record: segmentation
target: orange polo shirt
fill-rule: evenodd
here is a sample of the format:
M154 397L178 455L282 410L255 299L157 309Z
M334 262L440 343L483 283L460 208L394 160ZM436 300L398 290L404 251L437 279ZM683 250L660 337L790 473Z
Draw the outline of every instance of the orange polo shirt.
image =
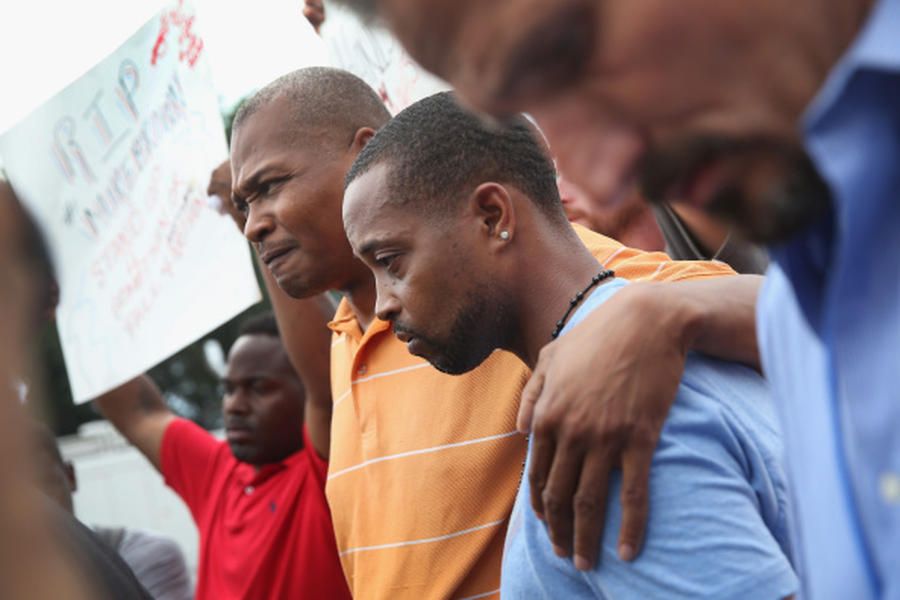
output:
M445 375L414 355L392 333L390 324L376 319L364 333L346 301L341 302L332 324L331 381L334 404L330 461L326 488L342 562L354 599L490 598L499 596L501 559L508 517L513 506L525 456L526 438L515 431L520 393L531 371L511 353L496 351L479 368L460 376ZM578 234L599 261L625 279L682 280L734 274L723 263L671 261L664 253L647 253L622 246L619 242L576 226Z

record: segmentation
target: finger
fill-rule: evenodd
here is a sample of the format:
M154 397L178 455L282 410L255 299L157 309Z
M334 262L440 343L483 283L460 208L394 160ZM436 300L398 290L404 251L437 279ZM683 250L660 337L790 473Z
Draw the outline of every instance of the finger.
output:
M534 408L543 390L545 378L545 369L546 361L539 361L535 370L529 379L520 396L520 404L517 421L517 428L521 433L526 434L531 430Z
M310 23L314 28L318 28L324 20L324 9L322 8L308 5L303 8L303 15Z
M540 519L544 518L542 495L546 485L552 463L555 450L555 443L552 437L548 435L540 435L536 433L533 437L531 449L531 465L528 473L532 508Z
M548 479L542 497L545 519L551 541L558 556L567 557L571 555L574 523L573 498L578 485L583 463L584 455L582 449L571 444L558 445Z
M634 560L637 556L644 538L648 513L649 479L654 449L651 444L642 444L638 446L629 446L622 456L622 486L621 490L622 520L618 543L618 552L621 559L627 561Z
M585 457L578 486L573 500L574 506L574 564L577 569L585 571L593 569L596 564L605 524L609 478L613 466L607 452L592 452Z

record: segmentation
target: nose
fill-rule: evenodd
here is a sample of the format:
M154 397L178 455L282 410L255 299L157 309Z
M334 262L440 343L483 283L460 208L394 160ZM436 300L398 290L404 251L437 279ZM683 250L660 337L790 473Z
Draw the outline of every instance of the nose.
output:
M247 217L245 222L243 231L246 238L250 241L256 243L262 242L274 231L275 223L270 211L264 204L257 201L249 204L247 211Z
M389 286L379 282L380 278L376 276L376 291L375 314L381 320L390 322L394 320L400 312L401 308L399 301L393 293Z
M243 386L237 386L231 393L226 392L223 398L223 412L227 415L237 416L241 415L245 415L249 413L249 404L246 397L246 393Z

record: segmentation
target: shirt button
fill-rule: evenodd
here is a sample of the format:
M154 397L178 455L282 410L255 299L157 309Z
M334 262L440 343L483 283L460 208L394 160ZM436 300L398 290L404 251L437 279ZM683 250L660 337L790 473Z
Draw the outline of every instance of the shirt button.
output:
M246 495L250 495L254 492L255 488L253 486L249 486L249 485L245 487L244 492Z
M893 473L885 473L880 478L879 482L881 495L884 501L889 504L894 505L900 504L900 475Z
M361 376L366 374L367 372L367 367L366 365L362 365L357 369L357 374Z

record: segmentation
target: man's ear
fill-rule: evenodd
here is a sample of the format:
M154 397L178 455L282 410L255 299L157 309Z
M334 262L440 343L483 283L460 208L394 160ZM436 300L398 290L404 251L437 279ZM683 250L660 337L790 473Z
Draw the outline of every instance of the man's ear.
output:
M470 198L470 207L487 236L505 244L512 240L515 234L516 224L516 218L512 199L508 191L503 185L493 182L488 182L478 186Z
M375 134L376 130L370 127L362 127L356 131L350 148L354 155L359 153L368 142Z

